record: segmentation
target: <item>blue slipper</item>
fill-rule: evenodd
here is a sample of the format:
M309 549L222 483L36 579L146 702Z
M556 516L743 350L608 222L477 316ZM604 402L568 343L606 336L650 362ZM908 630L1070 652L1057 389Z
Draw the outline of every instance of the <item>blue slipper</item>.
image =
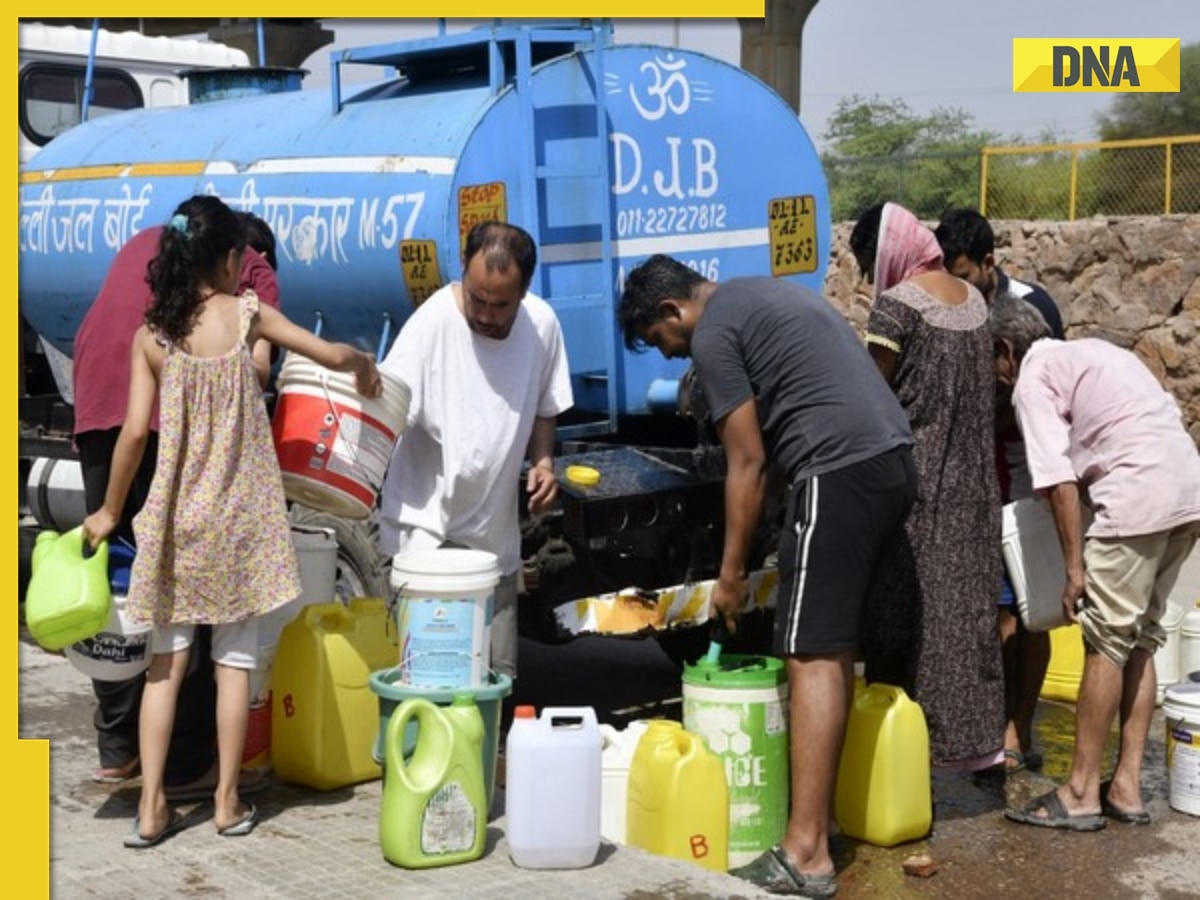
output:
M248 809L244 816L236 823L225 828L218 828L217 832L219 836L228 837L235 837L248 835L253 831L257 824L258 820L256 806L252 803L248 803Z
M146 849L156 846L172 835L182 830L185 826L184 817L175 810L171 815L166 825L156 834L150 837L143 837L140 832L140 818L135 816L131 832L123 841L125 847L133 849Z

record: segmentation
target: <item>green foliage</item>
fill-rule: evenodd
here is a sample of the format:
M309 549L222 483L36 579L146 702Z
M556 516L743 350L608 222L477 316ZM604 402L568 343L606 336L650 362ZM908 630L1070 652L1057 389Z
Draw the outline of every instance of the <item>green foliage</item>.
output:
M832 214L835 221L853 220L872 204L889 200L901 203L922 218L937 219L948 206L977 206L979 198L979 149L995 139L993 134L971 130L972 116L961 109L937 109L925 116L915 115L903 100L853 95L842 99L830 119L826 136L830 150L822 156L831 195Z
M1180 47L1180 91L1176 93L1122 93L1116 95L1108 113L1097 114L1100 138L1105 141L1185 135L1200 133L1200 42Z

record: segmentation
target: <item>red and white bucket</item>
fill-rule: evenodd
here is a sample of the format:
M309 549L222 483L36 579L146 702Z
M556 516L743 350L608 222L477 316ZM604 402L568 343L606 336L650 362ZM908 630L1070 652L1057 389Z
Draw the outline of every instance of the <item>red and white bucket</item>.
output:
M356 392L352 375L330 371L298 355L288 353L277 380L279 394L273 417L273 434L287 499L345 518L360 519L370 516L395 443L403 429L412 392L404 382L383 373L383 395L369 400Z

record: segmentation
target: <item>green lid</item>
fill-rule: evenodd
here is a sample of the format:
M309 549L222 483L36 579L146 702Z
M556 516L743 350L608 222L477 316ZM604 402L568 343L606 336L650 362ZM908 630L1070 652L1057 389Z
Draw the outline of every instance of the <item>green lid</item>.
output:
M463 691L456 691L453 696L452 706L472 706L476 705L475 696L471 693Z
M786 682L786 672L784 661L778 658L766 656L725 654L715 664L703 659L696 664L684 666L683 680L685 684L723 688L744 688L771 687Z

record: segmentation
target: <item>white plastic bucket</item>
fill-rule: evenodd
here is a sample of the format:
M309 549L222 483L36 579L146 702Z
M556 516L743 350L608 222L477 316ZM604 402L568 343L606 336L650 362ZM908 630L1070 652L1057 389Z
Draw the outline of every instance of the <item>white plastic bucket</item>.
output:
M101 681L123 681L141 674L148 669L151 657L151 625L134 625L128 618L125 611L126 595L113 593L111 614L102 631L91 638L64 647L64 654L77 670L90 678Z
M635 720L622 730L618 730L607 724L601 724L599 728L602 741L601 828L601 836L608 841L619 844L626 843L626 813L629 771L637 744L649 723L645 720Z
M1167 689L1163 705L1163 714L1166 728L1169 804L1174 810L1200 817L1200 683L1185 682Z
M1196 605L1185 613L1180 626L1179 657L1179 671L1181 680L1187 675L1200 669L1200 600Z
M487 683L490 658L490 638L495 588L501 575L497 557L489 552L456 548L440 548L399 554L393 560L391 586L398 592L397 621L400 650L399 668L401 684L431 688L478 687Z
M1160 623L1166 634L1166 643L1156 651L1153 658L1156 680L1156 705L1161 706L1164 700L1166 688L1181 680L1180 671L1180 628L1184 615L1183 609L1175 604L1168 602Z
M395 443L404 427L412 391L404 383L383 373L383 395L373 400L356 393L353 376L328 370L298 355L289 353L277 379L279 394L273 417L273 434L287 499L345 518L365 519L373 508Z
M32 462L26 485L26 497L30 512L42 527L62 533L69 531L82 523L87 515L81 466L78 460L57 458L39 457Z

